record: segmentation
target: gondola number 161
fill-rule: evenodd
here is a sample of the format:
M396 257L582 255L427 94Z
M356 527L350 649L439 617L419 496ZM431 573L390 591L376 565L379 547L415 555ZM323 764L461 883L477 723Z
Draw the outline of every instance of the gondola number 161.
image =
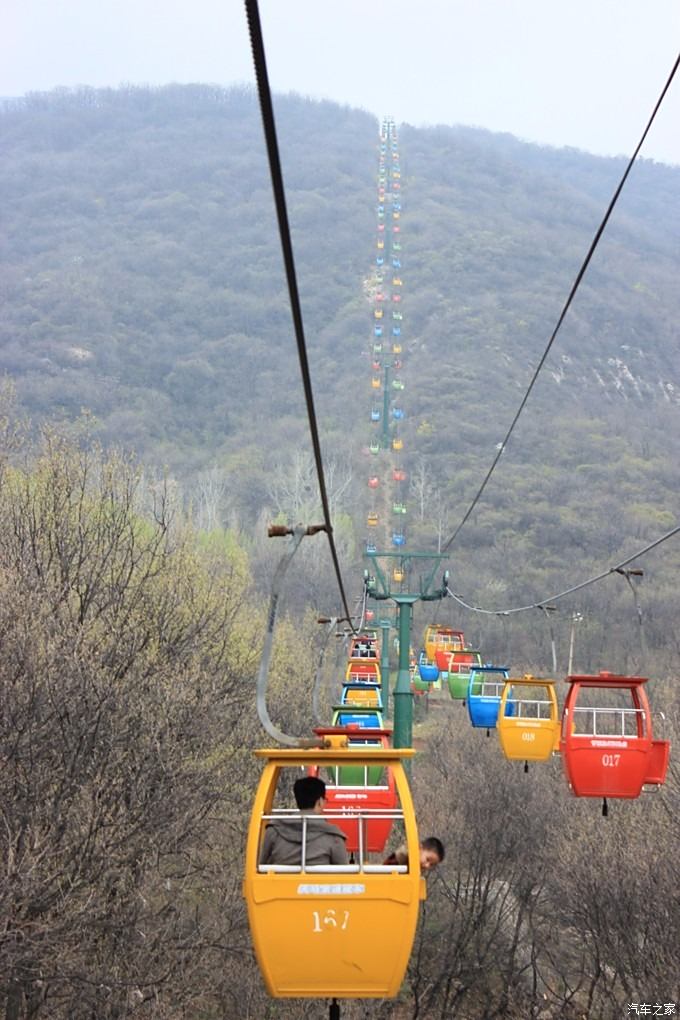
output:
M323 932L324 928L338 928L341 930L346 930L348 925L350 914L348 910L343 911L341 917L336 917L336 909L329 908L322 917L318 911L313 911L314 924L313 933L319 933Z

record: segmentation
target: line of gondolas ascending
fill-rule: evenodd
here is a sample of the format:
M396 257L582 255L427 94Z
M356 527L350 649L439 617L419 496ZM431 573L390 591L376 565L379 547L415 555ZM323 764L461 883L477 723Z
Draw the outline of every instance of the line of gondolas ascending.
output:
M407 475L403 463L404 442L400 427L405 417L402 397L405 386L401 375L403 367L402 252L401 229L401 169L396 127L391 117L381 123L379 142L377 208L377 232L375 266L365 285L371 305L372 316L369 354L371 361L370 453L371 457L368 480L369 493L367 552L376 552L378 546L399 550L406 545L405 523ZM405 564L395 557L392 570L392 583L398 588L406 579Z
M278 565L272 585L267 636L258 679L258 712L267 732L287 747L259 749L263 770L253 806L246 851L244 890L254 949L268 992L275 997L330 998L329 1018L340 1016L340 998L392 998L400 992L415 935L420 901L426 897L419 865L419 839L406 765L414 753L407 742L396 749L383 721L382 676L376 632L353 633L341 696L328 726L315 729L313 739L292 738L274 727L266 710L267 672L279 595L288 564L307 529L273 528L269 534L292 533L291 546ZM381 131L379 169L378 260L368 285L374 314L371 329L374 405L378 427L372 439L370 533L399 549L405 540L402 526L391 527L393 504L402 504L405 475L396 458L404 445L397 428L403 415L395 400L403 387L399 376L401 320L400 167L393 121L384 121ZM261 33L256 3L247 5L255 50ZM406 849L403 862L388 853L387 842L391 835ZM389 651L386 639L380 653Z

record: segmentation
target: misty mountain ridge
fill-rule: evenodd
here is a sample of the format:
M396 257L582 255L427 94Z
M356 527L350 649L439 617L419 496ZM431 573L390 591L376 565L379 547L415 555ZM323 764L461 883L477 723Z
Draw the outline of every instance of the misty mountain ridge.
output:
M298 367L257 99L252 90L178 85L159 88L61 90L3 104L1 191L5 215L0 368L14 377L22 404L34 417L75 416L84 405L96 414L102 433L184 473L256 445L263 462L306 434ZM434 431L426 454L447 456L452 415L478 434L456 437L466 449L489 448L501 438L537 363L626 161L537 146L481 129L399 127L403 191L404 350L407 407L414 429L425 420ZM374 274L378 123L365 112L291 95L276 97L275 111L313 380L324 433L364 442L369 393L349 412L346 395L368 384L365 359L372 332L371 309L361 285ZM680 399L680 349L677 343L680 204L680 170L641 160L634 169L529 403L532 415L600 416L604 401L615 408L676 409ZM268 423L268 442L253 432L252 421ZM485 407L467 422L466 407Z

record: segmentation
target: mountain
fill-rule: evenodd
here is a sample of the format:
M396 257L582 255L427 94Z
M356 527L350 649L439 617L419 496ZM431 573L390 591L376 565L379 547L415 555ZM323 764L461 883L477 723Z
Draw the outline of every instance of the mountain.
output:
M290 517L301 505L280 483L297 451L310 448L304 403L257 98L250 90L178 85L161 88L61 91L4 102L0 116L3 223L0 369L14 379L21 405L33 418L75 418L84 407L94 414L101 439L134 448L147 464L164 464L190 488L210 471L220 473L221 497L247 530L265 505ZM414 544L446 539L470 503L521 401L626 161L540 147L478 129L447 127L420 129L399 125L402 172L406 459L412 482L408 529ZM533 393L478 507L453 547L458 578L472 598L537 599L624 557L676 524L680 439L680 350L677 343L680 204L680 171L643 159L635 166ZM364 284L374 275L378 123L364 112L290 95L275 97L275 111L315 398L326 456L350 475L336 506L348 516L346 550L353 563L363 541L370 397L367 358L373 326ZM671 581L675 552L661 564L659 603Z

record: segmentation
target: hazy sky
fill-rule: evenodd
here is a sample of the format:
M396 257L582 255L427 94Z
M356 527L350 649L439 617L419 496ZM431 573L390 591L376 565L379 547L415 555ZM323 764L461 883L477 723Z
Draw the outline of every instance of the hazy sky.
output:
M260 0L272 89L334 100L417 125L438 123L477 125L557 146L568 145L603 154L631 153L680 48L680 3L676 0L344 0ZM184 82L253 82L245 14L241 0L3 0L0 18L0 96L11 96L60 86ZM672 88L642 155L680 165L680 76Z

